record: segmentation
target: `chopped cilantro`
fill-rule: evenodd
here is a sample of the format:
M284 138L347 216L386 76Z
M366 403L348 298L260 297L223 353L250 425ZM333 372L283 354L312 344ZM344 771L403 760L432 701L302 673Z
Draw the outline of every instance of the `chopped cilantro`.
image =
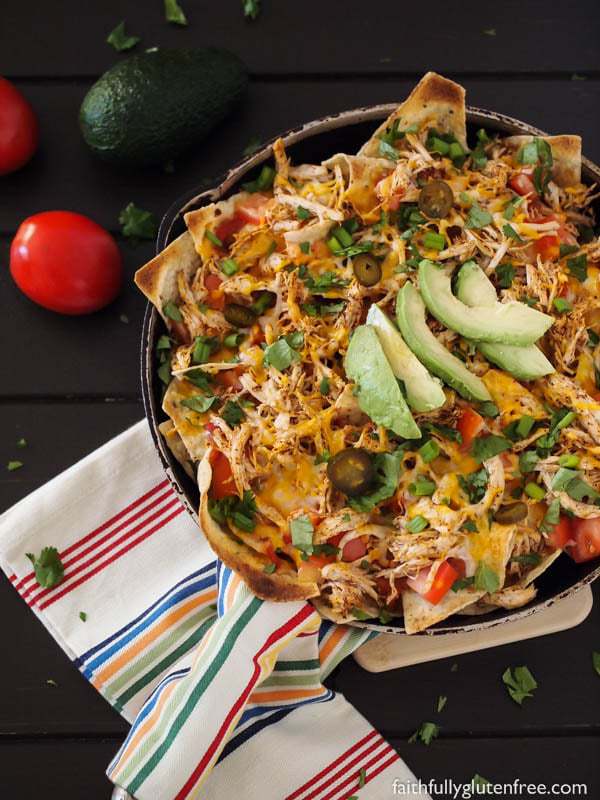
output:
M489 459L511 448L512 444L509 440L504 437L491 434L489 435L477 437L473 442L471 446L471 454L480 463Z
M247 157L251 155L259 149L261 145L261 139L256 136L252 136L249 140L245 148L243 149L242 154Z
M351 613L354 618L363 621L367 620L371 618L371 616L363 610L357 607L351 608Z
M218 523L223 524L229 520L237 527L247 532L252 532L256 526L255 516L257 509L253 493L251 491L245 490L241 499L236 495L230 495L218 500L209 499L208 504L208 509L210 514Z
M533 471L539 460L538 454L532 450L524 450L519 457L519 469L522 474L527 474Z
M165 17L168 22L183 26L187 26L187 20L183 11L176 0L164 0L164 7Z
M362 788L365 786L366 780L366 771L364 767L360 769L358 779L358 788Z
M570 303L565 299L561 297L558 297L553 299L553 304L555 308L558 313L567 313L571 311L572 307Z
M155 216L152 212L139 208L131 201L120 213L118 219L123 236L135 241L144 239L151 240L156 237L158 230L158 223Z
M305 284L307 288L314 292L325 292L334 289L344 288L350 282L342 278L335 271L326 271L315 277L309 274L307 268L299 268L299 275Z
M517 153L516 158L517 162L523 164L536 164L538 161L538 149L536 139L533 140L524 144Z
M461 526L461 530L465 530L465 531L474 533L478 531L477 526L473 520L466 520Z
M328 378L324 376L321 381L319 385L319 389L320 393L324 396L328 394L330 390L330 382Z
M263 567L263 572L267 574L273 574L276 570L276 563L272 562L267 564Z
M107 37L106 42L112 46L116 51L121 52L126 51L132 48L140 41L140 37L126 34L125 29L125 21L123 20L115 27Z
M503 225L502 230L506 237L514 240L522 244L525 241L518 233L513 226L508 223Z
M249 19L254 20L259 16L260 10L260 4L261 0L242 0L242 5L244 16Z
M299 246L301 251L305 254L308 254L310 251L310 242L306 241L302 242L301 242Z
M280 371L287 369L291 364L300 360L300 355L296 348L302 346L302 340L298 340L298 337L290 339L294 334L280 338L266 348L263 357L263 366L271 366ZM300 332L298 332L302 336Z
M482 416L490 418L494 418L498 416L500 412L497 405L490 401L486 401L479 404L478 408L479 412Z
M466 227L470 229L480 229L492 223L493 219L492 215L488 212L480 207L478 204L474 203L470 208L466 223Z
M511 698L521 706L524 699L533 696L533 691L539 686L527 666L520 666L513 669L509 668L502 674L502 679L507 688Z
M447 697L442 695L441 694L438 698L436 708L437 712L439 713L443 710L446 705L447 701Z
M600 336L591 328L587 328L588 340L588 344L591 348L597 346L600 342Z
M314 528L310 519L306 514L295 518L290 521L290 530L293 546L310 556L313 551L313 536Z
M309 219L312 213L307 209L299 205L296 209L296 215L298 219L303 221Z
M484 562L480 561L478 564L474 577L474 586L476 589L490 593L496 592L500 587L500 580L496 572Z
M25 464L21 461L17 460L12 460L7 463L7 470L10 472L15 471L18 469L22 468Z
M17 441L16 446L21 449L26 447L27 446L27 442L25 438L22 437Z
M163 307L163 312L165 316L172 320L176 322L183 322L183 317L179 308L173 301L168 301Z
M382 625L386 625L392 620L392 616L386 609L382 608L379 613L379 618L378 616L379 621Z
M327 463L330 459L330 450L325 449L320 453L315 456L315 464Z
M561 243L559 246L559 254L561 258L565 257L566 255L570 255L576 252L580 249L578 245L567 244Z
M209 410L217 399L216 396L197 395L197 396L188 397L181 400L181 405L192 410L193 411L202 414Z
M79 618L82 622L86 622L88 618L87 612L81 611L79 613Z
M503 217L507 220L512 220L514 216L516 209L520 206L524 199L524 197L515 197L506 205L503 213Z
M488 484L488 474L484 467L479 470L471 473L465 476L459 474L458 478L461 488L468 498L470 503L474 504L479 502L484 497Z
M211 385L213 381L213 376L205 372L199 368L194 368L182 374L184 378L203 391L207 393L211 391Z
M429 745L433 739L439 735L439 728L434 722L424 722L408 740L409 743L414 743L420 740L424 745Z
M27 553L26 555L33 565L36 580L39 585L44 588L51 588L61 583L64 576L64 568L58 550L54 547L44 547L38 557L31 553Z
M227 400L220 414L223 420L232 428L240 424L246 417L245 413L239 404L235 401Z
M567 259L567 267L571 275L581 282L586 280L588 275L587 270L587 258L585 254L580 254L582 255Z
M399 160L399 152L390 144L384 140L380 138L379 145L379 155L390 160L395 161Z

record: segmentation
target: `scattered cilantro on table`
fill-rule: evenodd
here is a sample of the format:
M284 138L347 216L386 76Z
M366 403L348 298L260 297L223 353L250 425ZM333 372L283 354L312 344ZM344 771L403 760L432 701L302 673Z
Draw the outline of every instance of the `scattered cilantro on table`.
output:
M439 735L439 728L434 722L424 722L407 741L410 743L414 743L420 740L424 745L429 745L433 739Z
M513 669L507 668L503 674L502 679L507 688L512 699L521 706L524 699L533 696L533 691L539 686L527 666L518 666Z
M115 27L107 37L106 42L112 46L117 52L123 52L132 49L140 40L140 36L128 35L125 31L125 21L123 20Z
M164 0L164 5L165 19L169 22L186 27L188 23L185 15L177 0Z
M64 568L58 550L54 547L45 547L38 557L31 553L27 553L26 555L33 565L36 579L39 585L44 588L51 588L61 583L64 576Z
M152 212L139 208L131 201L120 213L118 219L123 235L134 242L141 240L151 240L155 238L158 231L158 223L155 216Z

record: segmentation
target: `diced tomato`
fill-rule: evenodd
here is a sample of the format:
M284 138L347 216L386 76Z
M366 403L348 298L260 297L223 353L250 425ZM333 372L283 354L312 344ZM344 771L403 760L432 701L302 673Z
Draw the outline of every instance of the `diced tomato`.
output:
M535 198L528 202L528 212L527 221L533 223L541 223L553 221L557 221L558 217L553 213L551 209L537 198Z
M580 563L596 558L600 556L600 517L585 519L579 519L575 518L571 520L572 533L570 537L574 540L574 544L567 546L566 551L573 559L575 562Z
M470 407L466 407L462 413L457 425L457 428L462 437L462 448L466 450L469 448L472 442L481 431L485 424L484 418Z
M359 559L365 556L368 549L360 537L356 537L345 544L342 551L342 560L349 562Z
M209 293L207 299L209 307L213 309L222 311L225 304L225 300L223 292L221 288L222 279L218 276L211 273L206 276L204 281L205 286Z
M237 491L235 485L230 464L226 456L219 451L214 451L211 455L212 479L210 489L210 495L215 499L219 500L228 496L237 495Z
M236 210L236 215L240 217L244 223L259 224L264 217L266 206L270 199L269 197L260 193L254 193L237 205Z
M241 372L240 368L218 371L215 375L215 379L218 384L227 388L232 388L236 391L242 390L242 385L239 379Z
M274 546L272 542L269 542L266 547L266 554L271 561L277 565L281 564L281 560L277 554Z
M222 242L225 247L229 246L234 235L242 229L246 223L246 221L242 215L236 212L233 216L220 222L215 230L216 237Z
M456 570L459 579L465 577L466 573L466 564L464 560L457 558L450 558L446 561Z
M518 194L522 196L532 194L537 197L534 184L530 176L523 172L520 172L508 181L510 187Z
M551 235L543 236L534 242L534 250L536 254L540 255L544 261L556 260L559 256L560 252L559 244L560 244L558 236L555 234L549 234Z
M548 540L551 546L555 549L564 549L567 544L572 537L571 528L571 522L570 518L564 515L561 515L557 524L552 529L548 536Z
M308 563L314 566L321 568L337 560L335 554L325 555L327 554L314 554L308 557Z
M425 600L434 605L440 602L450 589L454 583L460 576L459 571L448 561L444 561L438 569L430 588L425 590L427 580L429 573L428 567L420 571L415 578L407 581L409 587L423 596Z

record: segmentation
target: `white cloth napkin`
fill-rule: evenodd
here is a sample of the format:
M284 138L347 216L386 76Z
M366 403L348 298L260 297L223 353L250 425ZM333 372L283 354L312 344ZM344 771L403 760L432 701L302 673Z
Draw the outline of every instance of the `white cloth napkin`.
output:
M133 726L128 737L107 770L110 778L140 800L249 798L250 800L344 800L355 795L359 800L377 800L398 796L398 786L406 787L416 781L399 756L341 695L336 695L321 684L326 675L371 634L346 626L334 626L320 620L310 603L266 603L252 596L239 578L216 562L199 529L189 516L162 471L145 420L95 451L0 516L0 565L13 585L82 673ZM39 586L26 553L38 555L45 547L57 547L64 568L64 580L49 590ZM400 790L404 797L426 798L426 794Z

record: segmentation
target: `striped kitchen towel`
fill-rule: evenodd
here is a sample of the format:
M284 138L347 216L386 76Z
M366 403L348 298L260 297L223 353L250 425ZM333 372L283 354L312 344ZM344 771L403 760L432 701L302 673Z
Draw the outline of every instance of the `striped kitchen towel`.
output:
M344 800L355 795L361 800L380 800L396 796L401 783L403 796L425 798L406 789L415 779L394 750L342 697L323 687L323 680L339 662L372 635L366 630L324 623L309 603L268 603L255 598L235 574L215 561L198 529L162 472L146 423L140 422L33 493L0 517L0 564L10 581L83 674L133 726L108 770L110 779L140 800L251 798L267 800ZM65 576L53 589L39 586L26 553L40 554L45 547L58 548Z

